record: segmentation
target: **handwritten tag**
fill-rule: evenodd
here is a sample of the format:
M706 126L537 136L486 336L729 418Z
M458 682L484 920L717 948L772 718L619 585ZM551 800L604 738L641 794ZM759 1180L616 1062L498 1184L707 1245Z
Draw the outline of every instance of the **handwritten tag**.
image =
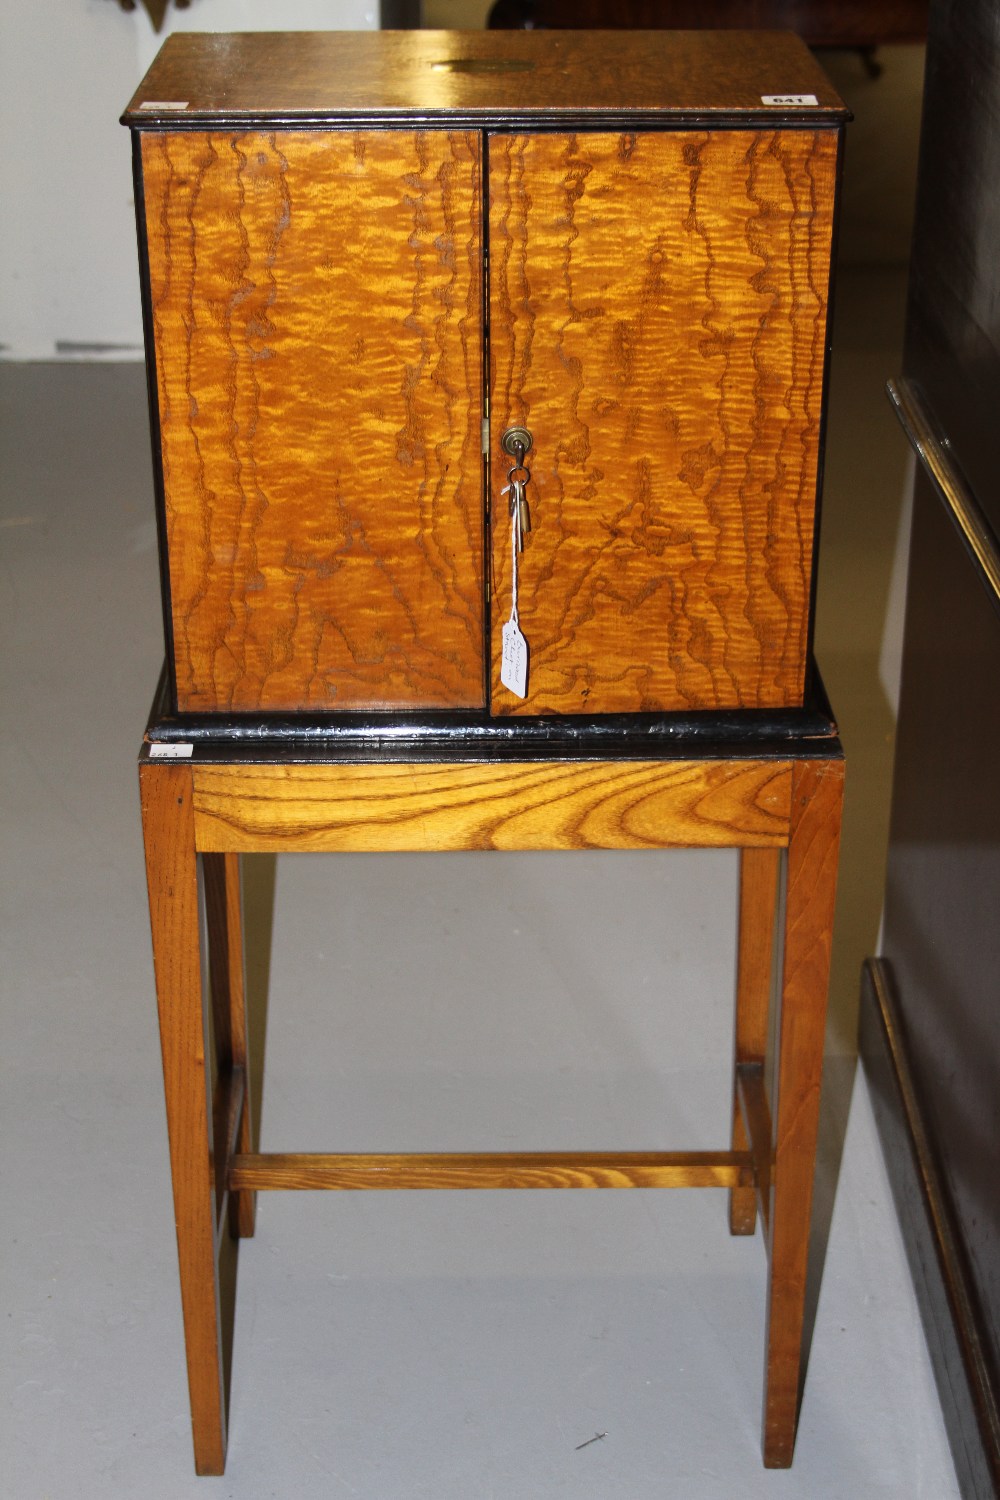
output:
M193 753L193 744L186 742L149 742L149 758L172 759L192 758Z
M522 699L526 697L528 665L528 648L527 643L516 622L512 619L507 621L502 630L502 656L500 677L503 685L510 691Z

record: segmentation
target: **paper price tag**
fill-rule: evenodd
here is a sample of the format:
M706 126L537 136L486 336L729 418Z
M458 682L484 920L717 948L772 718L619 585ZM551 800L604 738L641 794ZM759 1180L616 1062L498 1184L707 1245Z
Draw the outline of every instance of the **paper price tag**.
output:
M174 759L181 759L193 757L193 743L183 742L151 742L149 746L149 758Z
M500 678L503 685L510 691L522 699L526 697L528 664L528 648L526 640L514 620L508 620L502 631L502 656Z

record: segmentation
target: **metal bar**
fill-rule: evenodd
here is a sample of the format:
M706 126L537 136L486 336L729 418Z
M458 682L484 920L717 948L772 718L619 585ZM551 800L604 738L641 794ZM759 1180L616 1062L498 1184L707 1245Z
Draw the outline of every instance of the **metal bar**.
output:
M873 1092L876 1114L918 1293L944 1297L947 1316L920 1297L939 1386L944 1384L946 1422L958 1403L968 1401L974 1418L981 1460L994 1477L1000 1470L1000 1411L997 1388L984 1338L986 1328L967 1266L960 1227L928 1133L927 1114L914 1080L899 1003L884 959L867 959L863 967L862 1056ZM962 1438L962 1467L974 1460L975 1448L965 1432ZM902 1194L911 1180L918 1197L908 1216ZM898 1127L901 1147L890 1157L887 1130ZM946 1363L949 1347L954 1348L967 1384L965 1391L959 1371ZM915 1234L924 1229L930 1244Z
M887 381L887 394L899 420L924 469L949 511L963 538L985 586L992 596L995 604L1000 608L1000 549L991 527L958 467L946 436L942 434L914 385L905 379Z

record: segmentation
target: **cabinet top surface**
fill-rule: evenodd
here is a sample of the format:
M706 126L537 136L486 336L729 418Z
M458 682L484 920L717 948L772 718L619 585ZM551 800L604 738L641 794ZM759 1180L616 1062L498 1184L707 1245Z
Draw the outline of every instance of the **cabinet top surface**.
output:
M826 123L847 118L847 109L800 38L785 32L694 31L330 32L176 33L168 39L121 118L128 125L158 128L261 120L277 122L467 120L471 123L535 121L595 123L618 116L637 116L655 123L743 119ZM789 103L787 96L806 96L807 103Z

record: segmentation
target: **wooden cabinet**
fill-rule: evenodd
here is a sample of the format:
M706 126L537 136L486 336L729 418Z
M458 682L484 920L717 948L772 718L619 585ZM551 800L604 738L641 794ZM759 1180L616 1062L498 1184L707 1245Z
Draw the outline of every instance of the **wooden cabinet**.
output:
M837 730L809 666L832 232L843 108L798 40L764 33L174 35L124 116L133 131L169 668L145 736L139 767L197 1469L222 1473L225 1451L231 1236L252 1233L254 1192L279 1188L727 1186L733 1234L762 1225L769 1252L763 1454L769 1467L791 1463L798 1409L810 1210L843 774ZM730 1149L706 1152L278 1155L253 1151L238 862L244 852L704 848L742 850ZM501 632L515 613L529 645L526 693L501 682ZM519 553L507 494L522 483L531 525ZM773 1037L767 1022L773 928L782 955ZM782 850L785 899L775 920Z
M807 687L833 219L843 107L796 38L763 34L546 35L326 34L171 37L126 114L135 136L173 710L183 714L244 715L426 710L521 716L796 708ZM503 432L514 424L530 430L529 533L518 561L518 616L531 653L527 695L521 700L499 683L500 635L512 605L512 551Z

